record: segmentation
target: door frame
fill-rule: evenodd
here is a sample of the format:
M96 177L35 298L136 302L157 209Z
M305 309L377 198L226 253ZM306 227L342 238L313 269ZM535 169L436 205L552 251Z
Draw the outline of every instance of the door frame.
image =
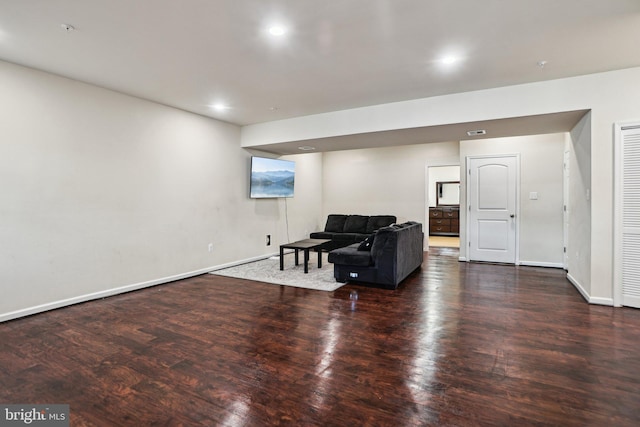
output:
M640 127L640 121L634 121L630 122L614 122L614 181L613 204L614 209L613 222L613 248L612 255L613 277L612 291L613 297L613 307L619 307L623 306L623 289L622 285L623 267L622 262L623 250L622 246L623 240L623 160L622 132L626 129Z
M468 188L468 180L471 172L470 167L470 163L471 159L483 159L511 157L515 158L516 167L515 176L515 211L515 256L514 265L520 265L519 249L520 229L520 207L521 203L520 196L520 153L505 153L503 154L471 155L465 157L465 164L464 183L465 188ZM465 243L465 257L464 261L471 262L469 254L470 246L469 238L470 232L470 222L468 218L470 212L471 188L466 192L465 203Z
M429 186L429 167L437 167L456 166L460 168L461 194L461 202L462 200L462 180L464 175L459 157L450 157L432 161L425 164L425 197L423 205L425 210L424 215L425 220L423 230L424 235L423 250L429 252L429 199L430 195ZM461 220L460 225L461 230L463 225ZM462 210L462 203L460 207Z
M569 222L570 224L569 198L571 171L570 165L571 157L571 151L565 149L563 156L563 269L568 272L569 260Z

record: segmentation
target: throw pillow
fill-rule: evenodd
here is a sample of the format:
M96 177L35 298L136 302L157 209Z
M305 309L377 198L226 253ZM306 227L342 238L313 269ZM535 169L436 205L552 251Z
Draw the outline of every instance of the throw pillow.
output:
M371 247L372 247L375 236L374 234L373 234L369 236L363 241L362 241L358 247L358 251L371 251Z

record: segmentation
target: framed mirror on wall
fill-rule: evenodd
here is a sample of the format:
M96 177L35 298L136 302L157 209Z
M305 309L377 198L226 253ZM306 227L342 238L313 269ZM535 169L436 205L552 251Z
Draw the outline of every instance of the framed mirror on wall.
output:
M460 181L438 181L436 184L436 202L437 206L460 206Z

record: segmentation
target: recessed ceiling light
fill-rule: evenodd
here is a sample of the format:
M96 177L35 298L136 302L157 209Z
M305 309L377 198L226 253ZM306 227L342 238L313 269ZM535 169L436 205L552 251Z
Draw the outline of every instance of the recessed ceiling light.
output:
M273 25L275 26L271 26L268 30L271 35L276 36L281 36L285 34L286 32L286 28L280 25Z
M68 32L70 32L75 31L75 27L69 24L64 24L64 23L60 25L62 29Z
M297 148L302 151L311 151L316 150L316 148L312 146L301 146Z
M539 68L543 68L547 65L548 61L544 60L541 60L537 62L537 64Z
M223 111L228 109L230 108L226 105L221 103L219 103L211 105L211 108L217 111Z
M470 130L472 131L467 131L467 135L470 136L475 136L484 135L486 134L486 130Z
M445 56L439 61L442 63L446 65L450 65L455 63L459 61L459 58L458 58L454 56Z

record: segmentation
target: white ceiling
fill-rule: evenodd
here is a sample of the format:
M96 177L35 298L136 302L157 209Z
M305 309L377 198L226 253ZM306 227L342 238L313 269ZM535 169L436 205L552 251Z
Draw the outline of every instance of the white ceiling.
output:
M278 0L0 0L0 59L40 69L218 119L242 125L351 108L640 66L640 0L342 0L338 1ZM275 38L266 31L272 23L280 23L289 29L283 37ZM448 67L438 62L444 55L457 55L461 61ZM221 101L231 108L218 113L209 106ZM71 24L77 30L68 32L60 24ZM548 61L544 68L536 65L541 60Z

